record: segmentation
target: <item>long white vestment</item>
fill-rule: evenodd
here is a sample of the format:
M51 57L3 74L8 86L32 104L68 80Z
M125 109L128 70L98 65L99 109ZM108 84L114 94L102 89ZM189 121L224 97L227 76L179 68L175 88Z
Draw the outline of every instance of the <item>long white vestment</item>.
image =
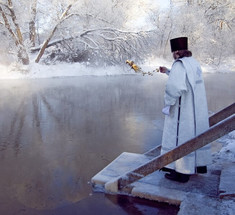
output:
M185 57L175 61L169 74L164 97L165 106L170 106L170 111L169 115L165 116L164 128L163 133L161 155L189 140L203 132L209 128L208 111L205 89L201 68L198 62L192 57ZM179 172L186 174L195 174L195 168L199 166L205 166L211 163L211 158L210 145L207 145L192 153L166 166Z

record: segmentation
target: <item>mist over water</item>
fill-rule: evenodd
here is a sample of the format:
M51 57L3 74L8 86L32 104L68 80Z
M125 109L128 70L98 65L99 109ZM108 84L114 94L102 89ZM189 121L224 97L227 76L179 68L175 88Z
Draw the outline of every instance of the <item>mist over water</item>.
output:
M161 74L154 76L135 76L131 75L98 77L81 77L54 79L0 81L0 169L1 173L0 182L0 214L15 213L21 211L36 214L35 209L44 212L60 207L67 207L88 197L93 192L88 182L98 172L124 151L139 153L143 153L161 143L161 139L164 117L162 113L164 89L167 78ZM206 74L205 79L208 101L209 112L216 112L234 102L235 98L233 74Z

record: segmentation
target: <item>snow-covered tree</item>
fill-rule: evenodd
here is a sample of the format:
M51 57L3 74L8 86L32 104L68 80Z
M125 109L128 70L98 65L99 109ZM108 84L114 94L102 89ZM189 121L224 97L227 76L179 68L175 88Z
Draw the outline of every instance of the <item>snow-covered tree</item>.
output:
M0 1L0 13L2 18L0 24L1 22L1 26L5 26L4 27L7 32L4 36L10 40L11 42L13 39L16 48L17 54L18 59L24 64L26 65L29 64L29 58L24 42L22 31L20 25L19 25L15 10L12 0L8 0L5 2Z
M196 56L205 62L219 64L223 58L233 55L235 50L230 48L235 46L235 37L233 33L234 25L234 13L233 13L235 5L234 1L230 0L194 0L190 1L184 0L171 0L170 8L163 13L165 14L156 15L152 15L152 20L159 30L161 36L158 48L163 55L168 52L170 55L169 38L181 36L189 36L190 48Z
M98 3L94 0L82 0L80 1L75 1L68 5L60 4L63 7L58 7L57 11L54 15L53 21L53 26L49 32L43 44L35 61L38 62L43 55L47 47L55 46L49 50L49 54L47 60L52 60L85 61L83 60L99 63L112 64L122 62L128 58L134 58L137 60L143 59L143 56L151 52L152 42L151 38L154 34L154 31L150 31L130 30L126 28L126 24L134 15L138 18L137 9L140 7L141 3L143 8L142 13L150 7L150 5L144 5L142 1L136 1L134 5L132 1L114 0L110 2L109 0L104 0ZM56 15L61 12L61 17ZM34 48L33 51L39 50L38 48ZM64 10L58 10L59 8L64 8Z
M219 64L222 59L227 57L235 53L234 49L230 47L235 47L235 36L233 33L235 25L234 11L235 7L235 2L232 0L219 0L215 1L209 0L211 1L205 1L204 5L199 6L204 8L204 14L206 21L206 26L209 26L208 32L209 38L208 44L209 52L207 52L211 59L214 63Z
M233 12L235 3L231 0L171 0L168 9L160 11L156 1L152 0L136 0L134 3L133 0L70 0L66 1L60 0L0 0L0 39L5 43L0 45L1 53L8 51L9 55L16 56L21 63L28 64L30 52L36 52L36 63L42 58L43 62L49 63L58 61L75 62L88 62L91 64L114 64L122 62L127 59L131 59L135 61L140 61L145 59L152 54L159 56L167 57L169 50L169 41L172 37L184 35L189 37L190 41L190 47L195 54L205 60L205 61L219 63L223 57L234 54L234 50L228 47L234 46L234 36L232 33L234 26L234 17Z
M1 9L0 14L0 38L7 42L9 47L8 50L13 50L8 53L14 57L14 50L17 50L18 60L25 64L29 64L29 51L39 51L35 61L38 62L46 50L45 60L52 58L55 60L78 61L102 62L113 64L130 58L137 60L144 59L145 55L151 52L154 32L149 30L149 28L142 29L138 26L139 18L144 16L151 8L151 0L146 1L138 0L134 2L130 0L101 0L98 4L96 0L67 0L69 1L55 0L50 1L44 0L0 0ZM15 45L11 44L13 39Z

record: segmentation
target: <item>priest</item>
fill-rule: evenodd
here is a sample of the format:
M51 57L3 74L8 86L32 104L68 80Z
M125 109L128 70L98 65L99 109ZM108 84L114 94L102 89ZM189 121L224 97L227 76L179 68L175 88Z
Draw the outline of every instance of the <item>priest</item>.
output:
M165 67L159 67L160 72L165 73L170 76L169 77L166 84L164 99L164 103L165 105L162 111L165 115L165 119L163 132L161 154L163 154L169 151L191 139L207 130L209 126L208 110L206 96L205 88L200 65L197 60L192 57L192 53L188 49L188 37L178 37L170 40L171 50L175 61L174 62L170 70ZM210 146L207 145L170 164L161 169L167 172L164 176L168 179L184 183L190 179L190 175L199 173L201 174L207 172L207 165L211 163L211 157Z

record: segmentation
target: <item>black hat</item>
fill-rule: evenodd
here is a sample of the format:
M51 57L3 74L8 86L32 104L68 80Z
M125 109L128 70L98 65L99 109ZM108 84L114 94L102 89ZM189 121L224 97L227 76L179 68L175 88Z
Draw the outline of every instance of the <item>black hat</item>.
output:
M178 37L180 38L175 38L170 40L171 47L171 51L173 52L179 50L188 50L188 38L186 37Z

